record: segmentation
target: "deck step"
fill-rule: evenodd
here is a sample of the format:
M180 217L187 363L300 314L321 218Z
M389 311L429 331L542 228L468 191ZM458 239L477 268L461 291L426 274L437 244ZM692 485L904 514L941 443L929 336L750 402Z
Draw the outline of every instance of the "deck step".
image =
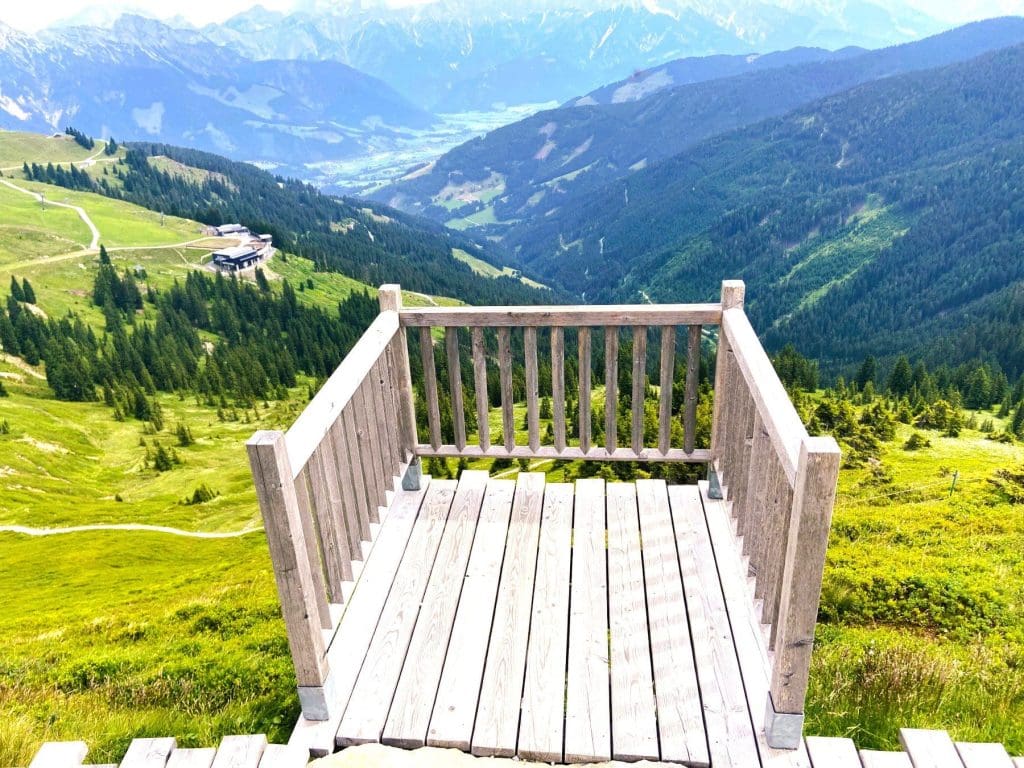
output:
M28 768L74 768L82 764L88 752L88 745L83 741L64 741L60 742L46 742L39 748Z
M173 750L167 763L167 768L210 768L213 764L217 752L217 748L181 748Z
M814 768L862 768L854 742L850 739L845 738L823 737L808 736L805 740L808 753Z
M166 738L146 738L136 739L132 741L121 762L120 768L165 768L170 756L177 746L176 738L168 737Z
M863 768L914 768L908 755L904 752L895 752L871 750L860 750L859 754Z

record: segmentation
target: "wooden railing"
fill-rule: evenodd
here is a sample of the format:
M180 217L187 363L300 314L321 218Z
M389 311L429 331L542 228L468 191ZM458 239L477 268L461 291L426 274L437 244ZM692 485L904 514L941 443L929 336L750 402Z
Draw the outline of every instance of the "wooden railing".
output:
M332 699L327 652L344 602L374 535L380 512L400 480L404 489L418 489L420 456L709 463L711 496L728 498L756 586L753 597L763 602L762 622L771 625L772 666L766 728L772 746L795 747L799 742L821 580L839 463L838 447L831 438L809 438L743 310L743 283L725 282L719 304L576 307L402 308L398 285L380 288L381 313L287 433L257 432L247 446L265 524L305 718L327 720ZM698 381L702 328L719 326L711 447L697 446ZM618 446L619 334L632 334L631 426L629 447ZM645 445L644 418L648 373L648 332L660 329L657 445ZM591 426L593 328L603 334L605 400L604 445L594 445ZM578 341L579 434L571 435L566 423L566 330L571 328ZM538 348L541 340L551 349L552 445L541 445ZM513 334L522 334L527 444L517 444L513 404ZM686 368L681 437L672 438L677 328L686 327ZM441 328L452 415L451 442L443 440L434 328ZM488 365L499 367L502 445L493 445L489 426ZM475 444L470 444L464 412L463 353L471 360L478 430ZM406 328L418 328L423 375L423 397L414 397ZM428 442L419 441L416 403L426 411ZM459 344L462 330L470 331L468 352Z
M246 445L270 548L304 715L311 719L326 719L330 685L326 653L343 603L364 557L364 545L371 541L380 508L388 506L396 478L406 476L414 457L415 429L407 342L399 321L400 294L397 286L383 286L380 292L381 313L287 432L258 431Z
M771 747L796 747L799 743L826 549L840 461L839 449L834 439L809 436L743 310L744 283L727 280L722 289L722 316L716 370L712 449L711 494L730 499L736 530L755 582L754 598L763 602L761 621L771 626L768 644L773 653L766 730Z
M710 450L695 446L701 335L702 326L719 324L721 312L718 304L636 305L582 307L472 307L407 309L400 313L401 325L419 329L429 441L417 445L418 456L665 462L708 462ZM620 335L624 329L632 335L632 402L630 446L618 446L618 364ZM648 330L660 329L659 416L657 445L647 446L644 440L644 408L647 388ZM604 446L593 445L591 422L592 392L592 328L602 329L605 365ZM576 328L578 343L579 430L573 446L567 433L565 398L565 329ZM671 446L672 392L675 379L676 332L680 325L687 329L687 371L682 445ZM552 445L541 445L539 409L538 334L547 333L551 357ZM464 412L459 334L469 328L478 430L476 445L468 444ZM526 445L517 444L513 405L512 332L522 333L527 436ZM445 442L441 426L437 372L432 329L443 328L453 427L452 442ZM502 419L502 445L493 445L490 432L487 367L494 351L500 378L500 400ZM486 349L487 330L495 331L497 350Z

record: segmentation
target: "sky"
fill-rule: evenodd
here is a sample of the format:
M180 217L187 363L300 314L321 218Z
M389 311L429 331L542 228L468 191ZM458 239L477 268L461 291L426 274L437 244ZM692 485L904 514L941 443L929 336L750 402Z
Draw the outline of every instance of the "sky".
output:
M0 0L0 20L16 28L26 31L34 31L55 23L73 19L86 23L107 23L123 11L137 11L160 18L169 18L179 16L196 25L221 21L256 4L253 0L131 0L82 4L82 0L47 0L43 2L25 2L21 0ZM1024 0L904 0L909 4L944 22L958 23L1000 15L1024 15ZM259 4L273 10L287 10L312 0L260 0ZM392 7L422 4L431 0L376 0ZM883 5L886 0L874 0Z

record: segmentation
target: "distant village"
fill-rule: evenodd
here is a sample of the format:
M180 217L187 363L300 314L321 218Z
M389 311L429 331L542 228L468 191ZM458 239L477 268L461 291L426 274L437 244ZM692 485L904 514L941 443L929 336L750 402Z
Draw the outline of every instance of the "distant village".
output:
M206 233L213 236L235 238L241 241L239 245L223 248L212 253L213 265L218 269L225 272L237 272L250 268L271 256L273 252L272 234L254 234L245 226L234 223L209 227Z

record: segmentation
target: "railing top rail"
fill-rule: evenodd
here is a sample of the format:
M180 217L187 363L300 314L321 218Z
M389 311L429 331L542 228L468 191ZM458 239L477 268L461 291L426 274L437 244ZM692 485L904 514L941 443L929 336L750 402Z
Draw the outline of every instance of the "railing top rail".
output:
M721 303L702 304L602 305L497 306L433 307L403 309L400 313L402 326L451 327L534 327L712 325L719 324L722 316Z
M809 436L768 356L761 344L742 307L728 308L722 314L721 328L728 340L738 365L790 483L796 478L801 445Z
M359 386L369 374L373 365L380 357L399 329L398 313L392 311L382 311L303 411L285 435L285 442L293 473L297 476L328 432L352 397Z

